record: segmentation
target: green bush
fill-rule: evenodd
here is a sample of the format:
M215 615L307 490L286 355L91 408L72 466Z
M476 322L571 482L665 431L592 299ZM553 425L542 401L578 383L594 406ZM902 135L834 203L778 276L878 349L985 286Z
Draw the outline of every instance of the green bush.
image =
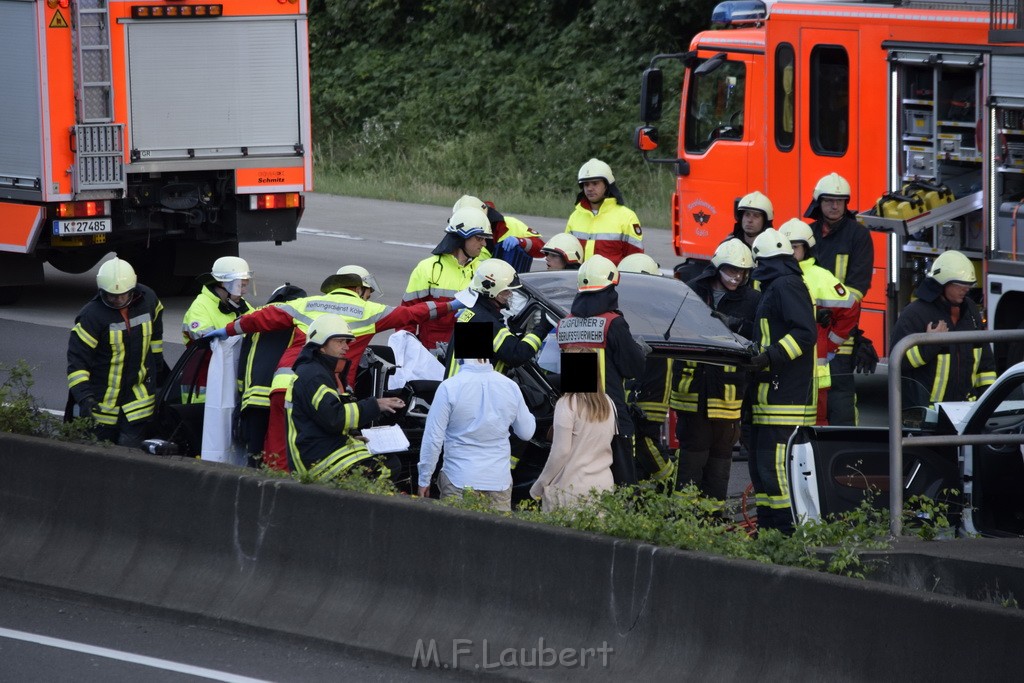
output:
M0 431L11 433L50 438L81 443L98 443L91 431L92 420L79 418L67 423L60 417L44 411L31 393L31 389L34 384L31 367L23 361L19 361L12 365L0 363Z
M499 207L514 212L568 217L576 194L575 172L584 161L596 155L611 164L628 203L647 225L668 225L672 175L666 170L646 165L632 146L632 130L638 123L639 75L655 53L685 51L694 33L708 25L713 2L702 0L692 3L644 0L626 4L607 0L506 3L493 0L441 0L429 3L383 0L360 3L314 0L310 5L311 65L317 186L321 190L392 199L448 204L466 192L494 199ZM669 130L678 118L678 98L667 97L663 125ZM667 89L682 71L668 71Z

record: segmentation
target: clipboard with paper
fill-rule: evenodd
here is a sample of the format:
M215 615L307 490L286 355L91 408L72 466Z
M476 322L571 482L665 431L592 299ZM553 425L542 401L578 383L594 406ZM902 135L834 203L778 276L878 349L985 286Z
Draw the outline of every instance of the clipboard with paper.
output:
M371 428L365 428L360 431L361 436L367 439L367 448L371 454L381 454L399 452L409 450L410 442L402 430L398 425L391 425Z

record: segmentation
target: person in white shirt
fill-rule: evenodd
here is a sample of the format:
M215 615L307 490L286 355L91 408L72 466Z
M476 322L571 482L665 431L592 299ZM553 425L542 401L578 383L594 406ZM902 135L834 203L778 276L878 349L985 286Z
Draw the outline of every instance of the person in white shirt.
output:
M509 428L522 440L532 439L536 426L535 417L529 412L517 383L494 370L487 360L464 359L460 372L440 384L431 405L420 449L418 492L421 497L428 497L431 479L443 446L444 458L438 481L441 498L460 496L466 487L483 493L495 511L510 511L512 485Z

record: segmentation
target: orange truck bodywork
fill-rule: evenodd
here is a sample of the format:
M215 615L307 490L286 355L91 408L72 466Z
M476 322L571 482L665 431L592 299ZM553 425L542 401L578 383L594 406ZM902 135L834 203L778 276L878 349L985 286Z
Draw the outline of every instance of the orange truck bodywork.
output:
M69 272L85 272L111 250L142 265L140 276L191 276L208 269L214 257L237 252L239 241L294 241L305 192L312 190L308 41L305 0L222 0L216 3L183 0L0 0L0 61L6 102L0 109L0 229L0 287L4 291L42 281L43 261Z
M697 260L707 259L734 228L734 201L755 189L764 192L774 204L774 226L804 214L818 179L834 171L849 180L852 190L850 207L872 231L875 260L871 287L864 300L860 326L883 353L897 316L933 258L947 248L959 248L975 262L990 328L1014 328L1024 324L1023 239L1018 253L1016 212L1010 220L1007 207L1024 199L1024 161L1010 158L1006 149L1024 149L1024 123L1017 123L1016 111L1024 109L1024 95L1013 73L1024 73L1023 37L1011 16L994 16L988 2L948 2L917 8L912 1L900 4L856 2L779 2L770 4L765 18L696 34L686 55L666 55L685 61L676 159L647 159L681 165L670 211L676 255ZM956 207L903 220L885 218L876 206L886 192L898 192L915 181L955 187ZM714 56L723 54L726 60L718 89L701 96L695 70ZM823 76L838 63L845 69L848 87L834 88ZM952 111L965 87L975 95L965 119ZM724 123L707 135L699 129L709 119ZM1009 112L1014 127L1000 125Z

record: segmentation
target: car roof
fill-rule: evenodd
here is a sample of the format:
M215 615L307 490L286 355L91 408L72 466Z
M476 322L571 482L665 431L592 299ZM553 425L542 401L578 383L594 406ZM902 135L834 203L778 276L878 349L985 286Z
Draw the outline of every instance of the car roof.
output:
M634 273L621 273L617 288L620 310L628 323L633 336L641 338L658 354L710 362L739 363L751 357L750 341L731 332L721 321L711 316L711 309L684 283L674 278ZM521 277L524 289L533 297L544 303L561 318L568 314L577 292L577 271L562 270L525 273Z

